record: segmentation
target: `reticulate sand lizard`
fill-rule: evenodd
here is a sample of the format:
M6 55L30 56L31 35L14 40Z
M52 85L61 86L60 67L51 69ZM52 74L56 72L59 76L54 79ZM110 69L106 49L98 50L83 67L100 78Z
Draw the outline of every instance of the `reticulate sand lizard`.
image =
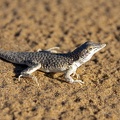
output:
M47 72L64 72L65 74L65 78L67 82L72 83L76 83L76 82L81 84L84 82L81 80L75 80L71 77L72 73L73 75L77 75L77 78L80 76L77 74L76 73L77 68L79 67L86 62L91 59L92 56L97 52L106 46L106 44L95 43L91 42L85 42L84 44L78 47L74 50L72 52L64 53L55 53L57 52L53 49L57 49L57 47L51 48L47 50L39 50L36 52L18 52L6 51L0 50L0 58L2 58L8 61L17 64L21 64L29 66L24 70L23 70L19 76L19 81L22 76L25 77L30 77L36 80L37 83L39 84L36 78L36 77L31 75L32 73L39 69L42 71Z

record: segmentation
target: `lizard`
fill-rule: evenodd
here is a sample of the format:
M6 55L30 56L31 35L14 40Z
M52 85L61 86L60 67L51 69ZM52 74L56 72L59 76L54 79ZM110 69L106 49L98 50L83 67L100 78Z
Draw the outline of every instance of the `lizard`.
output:
M89 41L88 41L83 44L77 47L77 48L70 52L66 53L56 53L58 52L54 49L58 49L58 47L54 47L47 50L43 50L39 49L38 51L34 52L20 52L8 51L0 50L0 58L4 59L12 63L19 64L27 65L28 67L20 73L20 74L18 78L19 81L21 77L29 77L37 81L38 86L39 84L36 77L32 75L32 73L39 69L42 71L47 73L52 72L64 72L65 74L65 80L70 83L77 83L81 84L85 83L81 80L78 80L79 76L76 72L77 68L78 68L83 64L90 60L94 54L106 46L106 44L96 43ZM78 77L76 78L78 79L74 80L71 75L75 76L75 75Z

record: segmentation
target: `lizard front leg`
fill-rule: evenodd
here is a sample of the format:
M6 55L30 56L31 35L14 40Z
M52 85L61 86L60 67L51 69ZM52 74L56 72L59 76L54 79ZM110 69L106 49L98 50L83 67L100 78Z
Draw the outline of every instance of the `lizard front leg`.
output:
M36 77L31 75L31 74L37 70L41 67L41 64L37 64L39 65L34 65L30 67L29 67L22 71L18 78L19 82L20 80L20 79L23 75L23 77L27 77L31 78L36 81L36 82L38 85L39 87L39 84Z
M65 75L66 81L71 83L75 83L76 82L80 84L81 84L85 83L81 80L75 80L69 75L75 74L76 73L77 67L73 66L70 66L70 67L67 71Z

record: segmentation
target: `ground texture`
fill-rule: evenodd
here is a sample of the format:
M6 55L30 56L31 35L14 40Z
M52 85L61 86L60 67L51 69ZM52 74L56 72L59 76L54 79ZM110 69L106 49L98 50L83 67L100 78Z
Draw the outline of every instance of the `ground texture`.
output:
M0 60L0 120L69 120L120 120L120 1L118 0L50 0L0 0L0 48L5 50L24 51L35 51L38 49L47 49L56 46L61 47L60 52L67 52L73 50L77 46L89 40L96 42L106 43L108 45L98 53L94 55L92 59L88 62L80 67L77 71L81 76L81 79L86 83L81 86L78 84L70 84L63 82L64 77L63 77L58 73L52 76L51 74L47 75L41 71L37 71L33 74L38 78L38 82L40 83L40 87L37 87L36 83L30 79L26 78L22 78L20 82L17 81L16 76L26 67L24 66L16 65Z

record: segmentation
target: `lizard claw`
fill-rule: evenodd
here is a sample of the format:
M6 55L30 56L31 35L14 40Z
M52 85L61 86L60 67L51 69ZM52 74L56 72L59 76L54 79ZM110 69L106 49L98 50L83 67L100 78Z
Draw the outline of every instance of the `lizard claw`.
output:
M79 83L81 85L85 83L81 80L74 80L73 84L74 83Z
M31 76L31 78L35 81L38 86L39 86L39 84L37 78L35 76Z
M32 80L33 80L37 83L38 87L39 85L37 78L35 76L29 75L28 74L24 75L20 74L22 75L19 75L18 80L19 82L22 76L32 78Z
M75 72L75 74L74 72L72 76L77 78L78 80L80 77L80 75Z
M19 75L18 80L20 83L20 78L24 75Z

